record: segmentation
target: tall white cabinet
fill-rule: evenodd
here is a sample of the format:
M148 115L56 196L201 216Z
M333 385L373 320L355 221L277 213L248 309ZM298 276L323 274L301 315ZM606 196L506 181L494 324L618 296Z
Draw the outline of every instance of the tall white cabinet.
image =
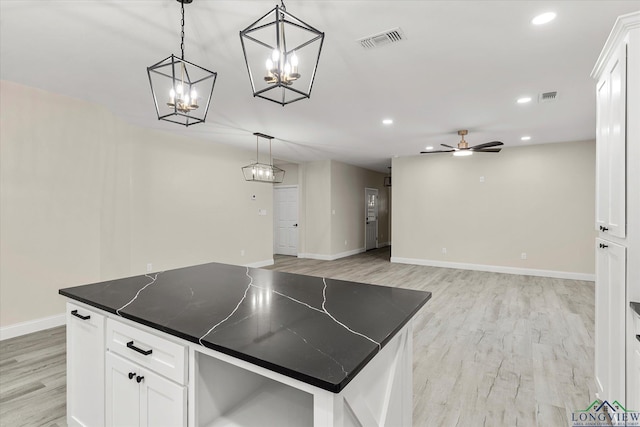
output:
M596 257L596 297L595 376L598 397L603 400L625 402L627 408L640 409L640 383L636 377L640 369L636 352L637 342L634 324L634 312L629 303L633 301L640 302L640 11L618 18L592 73L596 81L597 110L596 203L596 228L599 233L595 243Z

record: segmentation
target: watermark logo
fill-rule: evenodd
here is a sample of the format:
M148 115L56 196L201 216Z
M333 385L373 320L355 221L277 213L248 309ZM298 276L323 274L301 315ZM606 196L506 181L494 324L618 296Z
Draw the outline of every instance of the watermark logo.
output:
M595 427L616 425L631 426L640 426L640 411L626 409L620 402L616 401L610 403L606 401L595 400L584 410L573 412L571 421L573 427Z

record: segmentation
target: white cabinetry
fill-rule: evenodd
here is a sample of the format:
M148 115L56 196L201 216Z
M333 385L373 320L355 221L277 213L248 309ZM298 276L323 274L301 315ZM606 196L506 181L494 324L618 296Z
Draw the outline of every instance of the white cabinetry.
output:
M187 392L185 371L187 367L186 358L186 347L109 318L107 324L106 385L106 426L178 427L187 425Z
M596 225L600 232L613 236L624 238L626 233L625 229L626 223L626 144L625 121L626 67L626 45L622 44L616 48L605 68L603 74L597 84L597 119L596 136L597 140L596 173Z
M104 329L105 317L92 310L87 309L79 305L67 303L66 307L67 341L67 390L74 390L67 394L67 422L69 426L76 426L99 427L104 426L105 419L104 404L104 377L105 361Z
M186 387L170 381L155 373L117 355L110 352L106 355L107 392L107 413L106 418L108 426L116 426L173 427L186 426Z
M640 20L640 11L618 17L592 73L597 82L596 173L596 227L599 231L599 237L596 241L596 364L595 373L598 398L622 403L636 411L640 401L637 343L634 331L634 319L630 301L640 302L640 119Z
M634 326L632 334L635 335L635 340L632 344L632 358L630 366L631 373L629 377L630 378L629 387L629 395L627 404L627 408L634 410L640 410L640 315L633 313L634 321Z
M595 353L596 382L599 399L611 401L619 400L625 394L625 354L623 345L625 338L625 326L626 312L619 308L625 306L625 295L624 284L626 268L626 247L601 239L596 239L596 303L595 322L596 326L595 335L596 342Z

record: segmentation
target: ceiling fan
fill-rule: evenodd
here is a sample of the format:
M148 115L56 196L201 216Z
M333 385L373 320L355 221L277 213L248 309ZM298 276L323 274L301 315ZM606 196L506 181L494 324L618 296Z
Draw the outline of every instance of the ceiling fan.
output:
M501 151L501 148L492 148L504 145L501 141L494 141L470 147L463 137L468 134L468 130L460 130L456 133L461 136L461 140L456 147L445 144L440 144L443 146L449 148L448 150L426 151L421 151L420 154L452 152L454 156L463 156L470 155L474 152L497 153Z

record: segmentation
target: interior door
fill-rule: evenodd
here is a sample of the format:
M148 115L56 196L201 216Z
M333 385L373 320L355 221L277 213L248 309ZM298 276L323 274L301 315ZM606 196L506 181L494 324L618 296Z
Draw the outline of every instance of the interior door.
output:
M282 187L274 187L274 252L277 254L297 256L298 252L298 186L284 186Z
M365 191L365 250L368 250L377 248L378 232L378 227L377 223L378 219L378 189L366 188Z

